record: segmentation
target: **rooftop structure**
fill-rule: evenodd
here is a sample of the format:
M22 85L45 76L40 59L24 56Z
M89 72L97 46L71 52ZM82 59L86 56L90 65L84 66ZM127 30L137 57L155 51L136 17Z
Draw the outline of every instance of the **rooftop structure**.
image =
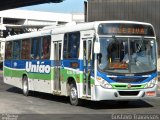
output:
M1 3L0 10L13 9L14 8L21 7L25 6L34 5L45 3L51 3L49 2L55 3L59 3L63 1L64 0L2 0Z
M10 35L20 34L23 33L35 31L39 30L46 26L53 26L62 25L73 22L73 21L79 23L84 22L84 14L82 13L72 13L74 14L68 13L60 13L48 12L32 11L28 10L24 10L10 9L12 10L8 10L0 11L0 60L3 59L4 49L4 45L5 37L9 36Z

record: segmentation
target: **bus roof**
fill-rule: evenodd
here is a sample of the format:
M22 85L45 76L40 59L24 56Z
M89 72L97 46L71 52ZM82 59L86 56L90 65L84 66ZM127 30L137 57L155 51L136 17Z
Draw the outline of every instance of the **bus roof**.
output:
M61 26L54 27L50 27L47 29L46 29L39 31L27 33L15 35L6 37L6 41L21 39L25 39L34 37L38 37L46 35L57 34L61 34L69 32L78 31L82 31L96 29L100 23L120 23L135 24L149 25L150 26L153 28L153 26L149 23L142 22L132 21L120 21L114 20L116 21L98 21L86 23L73 24L72 26L72 24Z

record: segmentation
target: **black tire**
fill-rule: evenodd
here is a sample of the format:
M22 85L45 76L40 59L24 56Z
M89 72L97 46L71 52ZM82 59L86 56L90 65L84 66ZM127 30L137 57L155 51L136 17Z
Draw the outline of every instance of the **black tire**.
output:
M78 94L76 85L73 83L71 83L70 86L70 97L69 95L70 100L70 104L76 106L80 105L80 99L78 98Z
M29 95L29 91L28 82L28 77L26 76L24 76L22 80L22 90L24 95L27 96Z

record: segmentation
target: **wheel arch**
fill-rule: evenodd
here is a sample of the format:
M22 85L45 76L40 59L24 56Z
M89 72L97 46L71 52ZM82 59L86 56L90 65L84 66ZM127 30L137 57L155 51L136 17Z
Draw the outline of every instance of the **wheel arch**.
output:
M22 74L22 79L26 76L27 77L29 76L25 73Z
M68 77L67 82L66 86L67 84L67 94L69 97L69 91L70 93L69 89L70 91L70 86L71 84L75 84L76 85L76 89L77 87L76 80L72 77Z

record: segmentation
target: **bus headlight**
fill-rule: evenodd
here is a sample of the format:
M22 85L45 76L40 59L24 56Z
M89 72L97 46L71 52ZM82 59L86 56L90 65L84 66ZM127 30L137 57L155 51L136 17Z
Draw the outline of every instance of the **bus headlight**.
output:
M145 88L152 88L156 85L157 81L157 78L155 78L153 79L146 84Z
M97 77L97 81L100 83L101 87L109 89L113 88L112 87L107 81L100 77Z

